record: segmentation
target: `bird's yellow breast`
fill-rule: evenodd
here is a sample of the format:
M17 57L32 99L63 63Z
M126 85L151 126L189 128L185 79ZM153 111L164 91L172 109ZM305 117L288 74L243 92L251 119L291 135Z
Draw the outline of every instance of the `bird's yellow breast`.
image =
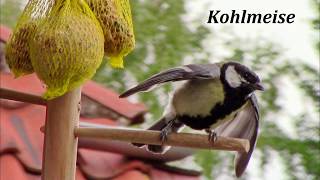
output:
M192 80L187 82L182 86L176 90L173 96L172 100L172 104L175 109L177 114L180 115L186 114L190 116L204 116L209 115L212 108L218 103L222 103L224 99L224 95L223 86L219 79L212 79L208 80Z

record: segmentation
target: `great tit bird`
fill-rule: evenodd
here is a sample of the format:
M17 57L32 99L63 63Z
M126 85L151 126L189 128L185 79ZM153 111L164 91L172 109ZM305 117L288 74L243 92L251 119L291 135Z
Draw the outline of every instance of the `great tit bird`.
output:
M149 128L149 130L157 130L161 131L160 140L165 141L168 133L179 132L185 125L196 130L206 130L209 134L209 140L215 141L216 135L248 139L250 142L250 148L248 153L237 153L235 160L236 177L240 177L244 171L249 161L257 140L259 115L257 101L254 92L256 90L265 90L258 76L246 66L236 62L223 62L225 63L205 64L192 64L174 68L161 72L151 77L120 95L121 98L126 97L141 91L146 91L157 85L172 81L184 81L181 86L175 89L172 95L162 118ZM153 145L147 145L148 150L155 153L164 153L170 148L169 146ZM144 144L133 144L140 147L144 146Z

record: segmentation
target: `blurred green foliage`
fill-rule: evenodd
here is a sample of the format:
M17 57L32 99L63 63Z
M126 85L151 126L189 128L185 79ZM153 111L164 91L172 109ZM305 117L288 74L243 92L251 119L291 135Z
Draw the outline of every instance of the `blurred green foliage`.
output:
M14 27L21 12L21 0L1 0L0 3L0 20L1 24L4 24L12 28Z
M265 92L259 94L259 102L261 106L261 125L260 136L256 149L262 153L261 164L262 173L270 159L270 151L277 151L285 162L286 173L290 179L298 179L298 167L302 167L310 179L320 179L320 139L319 119L311 120L310 111L318 116L320 111L320 86L319 71L302 60L294 60L283 57L282 48L266 39L256 39L250 40L234 37L225 41L224 47L233 53L224 59L237 60L253 68L258 74L262 74L263 81L267 88ZM126 57L125 70L115 70L105 65L106 61L100 67L94 79L99 82L120 92L132 85L162 70L183 64L183 60L187 57L194 63L202 63L210 61L209 56L203 49L202 42L210 33L208 29L200 25L191 30L182 19L182 15L186 13L184 7L186 2L182 0L156 0L152 1L131 1L136 39L136 49ZM278 101L286 87L282 87L281 79L289 78L292 83L304 97L306 101L310 100L309 106L315 107L298 115L289 115L298 133L298 137L291 137L276 125L275 121L282 121L281 113L287 113L283 104ZM202 168L204 176L208 179L213 179L221 174L225 161L232 162L233 155L229 153L200 150L195 156L195 162ZM164 96L172 89L172 85L166 85L153 92L139 94L139 99L147 105L150 111L151 119L156 120L160 117L164 108L159 96ZM20 0L3 0L0 5L1 23L6 24L13 28L20 10ZM317 33L320 28L320 17L312 20L312 24ZM317 10L318 16L320 12L319 0L314 0ZM299 157L300 161L297 165L293 161L294 157ZM296 102L296 106L305 106L305 102ZM230 170L229 174L233 174L233 167L229 165ZM317 42L317 49L320 49L320 42ZM214 40L215 36L209 36Z
M102 65L97 74L95 80L113 87L119 91L124 91L126 82L125 73L138 81L141 81L161 70L180 65L183 58L194 53L202 51L201 40L210 32L205 28L200 26L193 32L188 29L180 17L184 13L185 13L183 0L168 1L160 1L134 1L131 3L132 7L136 40L136 47L133 53L130 53L125 59L125 71L121 70L111 70ZM145 93L141 95L141 101L145 102L149 108L151 113L157 118L161 115L162 109L157 101L158 97L153 93ZM166 86L164 90L166 92L170 91L170 86ZM204 59L199 59L198 62L205 61ZM113 85L115 81L118 85Z
M312 20L312 24L313 28L317 31L315 32L318 33L318 42L316 42L316 48L319 53L320 53L320 42L319 37L320 39L319 35L320 36L319 34L320 30L320 0L312 0L312 4L315 10L316 15L314 19Z

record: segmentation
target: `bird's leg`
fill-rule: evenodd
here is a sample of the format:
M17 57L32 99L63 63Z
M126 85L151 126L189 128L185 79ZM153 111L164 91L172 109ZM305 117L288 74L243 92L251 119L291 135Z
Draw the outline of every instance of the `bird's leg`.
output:
M214 130L210 129L205 129L205 130L208 134L208 141L213 143L214 144L216 142L217 138L217 134Z
M163 144L167 139L168 134L172 132L172 128L174 123L174 120L170 120L166 126L164 126L166 127L162 129L160 133L160 139L162 142Z

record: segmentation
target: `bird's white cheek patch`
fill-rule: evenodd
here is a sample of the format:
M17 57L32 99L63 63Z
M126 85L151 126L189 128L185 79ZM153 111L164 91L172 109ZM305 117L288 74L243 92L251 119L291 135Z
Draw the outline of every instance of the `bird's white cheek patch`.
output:
M247 84L249 84L249 83L246 79L242 78L241 77L241 81Z
M241 84L241 78L234 68L234 66L229 66L226 71L226 80L231 87L235 88L240 86Z

